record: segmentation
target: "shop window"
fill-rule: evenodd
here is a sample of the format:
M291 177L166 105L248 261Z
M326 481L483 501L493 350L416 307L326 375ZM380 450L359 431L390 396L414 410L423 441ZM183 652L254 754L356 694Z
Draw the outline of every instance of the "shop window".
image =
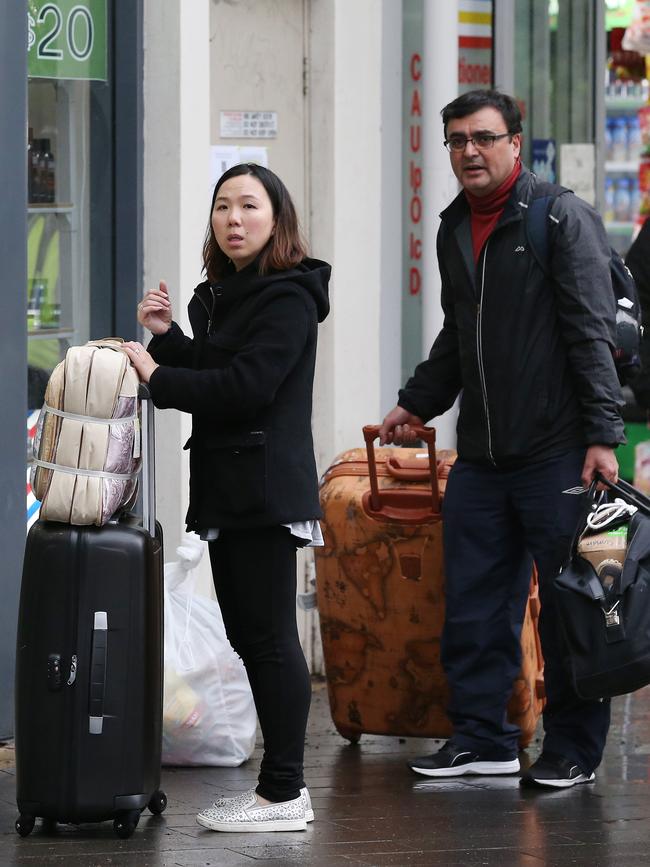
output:
M107 0L27 0L28 29L27 244L28 425L28 461L37 411L42 404L49 375L70 346L85 343L91 336L91 309L98 281L105 287L107 278L105 262L97 268L97 238L111 238L110 190L111 186L111 137L105 133L111 129L108 41L109 11ZM28 498L28 518L34 519L37 511ZM104 141L97 144L99 130Z

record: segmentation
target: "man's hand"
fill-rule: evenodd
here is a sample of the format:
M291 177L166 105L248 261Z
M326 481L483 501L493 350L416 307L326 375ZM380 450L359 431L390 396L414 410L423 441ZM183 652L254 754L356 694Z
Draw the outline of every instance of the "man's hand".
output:
M592 445L587 450L583 467L581 479L584 487L588 489L595 477L597 471L608 480L614 482L618 482L618 463L613 449L607 446L601 445ZM604 488L603 484L599 484L597 489L600 490Z
M424 423L420 417L410 414L407 410L397 405L393 410L390 411L384 419L381 426L379 435L380 445L393 444L398 445L414 442L417 438L416 433L410 428L413 426L423 426Z

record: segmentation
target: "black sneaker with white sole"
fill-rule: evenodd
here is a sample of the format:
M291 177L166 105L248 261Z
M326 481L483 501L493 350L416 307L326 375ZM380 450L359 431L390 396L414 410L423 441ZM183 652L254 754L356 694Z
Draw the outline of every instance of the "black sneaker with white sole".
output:
M525 787L538 787L567 788L579 784L592 782L595 778L594 772L587 774L573 761L552 753L543 752L533 765L521 776L520 784Z
M461 776L466 774L481 775L499 775L517 773L521 768L517 757L510 759L492 759L474 752L465 750L448 741L443 745L439 751L429 756L417 757L409 761L408 765L414 772L427 776L441 778Z

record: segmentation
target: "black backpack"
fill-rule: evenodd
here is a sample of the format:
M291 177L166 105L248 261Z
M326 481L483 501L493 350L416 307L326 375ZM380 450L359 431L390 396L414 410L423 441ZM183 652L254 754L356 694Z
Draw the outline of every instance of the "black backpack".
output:
M616 302L616 345L613 353L620 384L627 384L640 369L640 345L643 332L641 324L641 309L637 287L632 274L616 251L610 247L610 272L613 291ZM551 209L557 197L573 191L559 185L538 181L526 212L525 228L530 248L538 263L547 277L551 277L549 267L549 244L548 229Z

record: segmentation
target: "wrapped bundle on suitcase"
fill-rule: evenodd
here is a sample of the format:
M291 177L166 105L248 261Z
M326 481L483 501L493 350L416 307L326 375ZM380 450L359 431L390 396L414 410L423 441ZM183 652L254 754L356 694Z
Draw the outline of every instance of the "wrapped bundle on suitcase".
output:
M34 442L34 461L31 484L35 495L41 502L40 515L42 519L79 525L103 525L121 508L129 508L135 501L140 457L138 377L127 356L120 349L122 341L115 337L68 349L64 360L54 369L48 384Z
M325 547L316 549L317 594L330 706L336 728L345 738L356 742L362 733L447 738L452 730L446 714L447 684L440 660L440 639L444 617L444 580L441 503L449 471L457 455L452 451L435 452L435 430L425 428L419 431L429 449L384 448L375 453L373 442L379 433L376 425L364 428L367 449L351 449L338 457L324 475L321 491ZM536 580L533 575L529 600L521 633L522 665L508 708L509 719L520 727L522 748L531 741L543 706L543 664L536 626L539 610Z

